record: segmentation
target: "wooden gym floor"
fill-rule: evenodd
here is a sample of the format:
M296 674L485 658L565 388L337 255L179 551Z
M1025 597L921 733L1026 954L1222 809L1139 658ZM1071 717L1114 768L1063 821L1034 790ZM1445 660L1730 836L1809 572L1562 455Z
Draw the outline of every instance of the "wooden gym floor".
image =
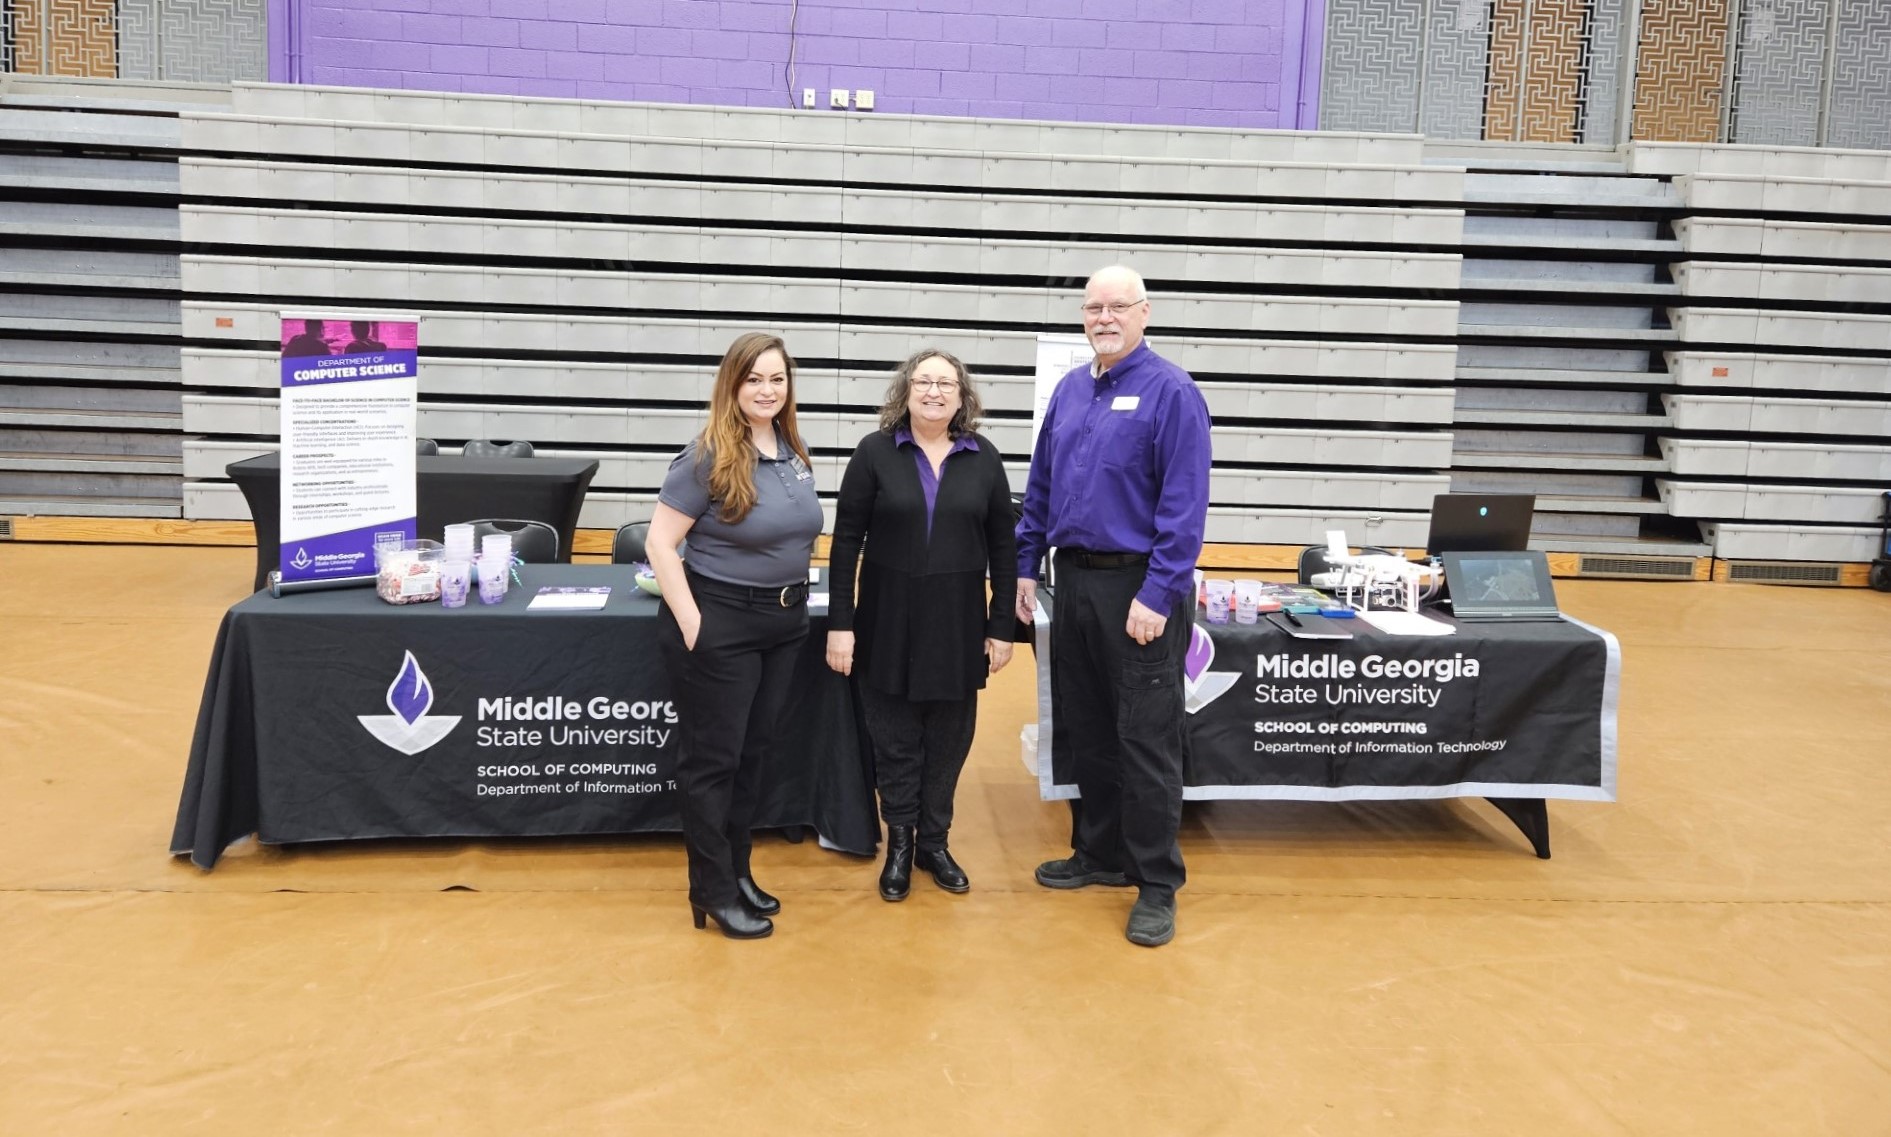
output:
M1212 803L1189 808L1182 839L1190 870L1175 943L1155 951L1125 943L1126 891L1049 892L1030 880L1036 862L1065 852L1066 808L1040 800L1018 757L1018 726L1032 715L1028 652L987 693L953 836L974 891L951 897L921 880L903 905L876 898L877 863L764 838L756 874L786 905L773 939L741 944L689 927L681 846L670 836L572 842L379 842L297 849L241 847L208 875L166 855L198 697L220 614L247 591L253 549L0 545L0 1134L910 1133L915 1134L1888 1134L1891 1121L1891 597L1865 591L1560 580L1565 610L1617 633L1625 653L1618 804L1550 803L1554 860L1538 861L1512 826L1482 802L1360 804Z

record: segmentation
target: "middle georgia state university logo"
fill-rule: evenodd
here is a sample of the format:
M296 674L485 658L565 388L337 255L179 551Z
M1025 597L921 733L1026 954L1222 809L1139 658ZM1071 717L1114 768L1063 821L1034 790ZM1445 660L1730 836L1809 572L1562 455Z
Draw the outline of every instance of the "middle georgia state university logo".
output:
M1237 672L1216 672L1207 670L1214 659L1215 649L1212 638L1199 624L1191 625L1191 639L1185 658L1184 678L1187 714L1195 714L1230 689L1239 677Z
M379 741L406 755L416 754L438 743L461 722L461 716L431 716L427 714L433 703L433 688L410 650L406 651L401 669L387 689L386 702L393 715L357 715L362 726Z

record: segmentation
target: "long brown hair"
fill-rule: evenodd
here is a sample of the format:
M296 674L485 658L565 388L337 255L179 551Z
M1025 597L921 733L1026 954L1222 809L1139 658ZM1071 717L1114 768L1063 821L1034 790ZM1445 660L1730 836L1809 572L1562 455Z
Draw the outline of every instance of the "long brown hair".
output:
M772 350L780 352L788 381L785 401L774 420L778 437L808 466L810 459L798 431L795 410L794 379L796 364L779 336L754 332L741 335L731 344L721 362L712 391L709 422L698 437L698 460L711 462L708 481L711 500L720 503L718 518L729 525L743 521L756 503L755 456L749 424L736 397L762 354Z
M928 348L915 353L898 368L889 386L879 416L880 429L889 434L908 424L910 419L909 402L914 375L921 364L931 358L941 358L952 368L960 385L961 405L948 425L948 436L955 440L976 430L982 415L982 405L969 372L963 363L949 352Z

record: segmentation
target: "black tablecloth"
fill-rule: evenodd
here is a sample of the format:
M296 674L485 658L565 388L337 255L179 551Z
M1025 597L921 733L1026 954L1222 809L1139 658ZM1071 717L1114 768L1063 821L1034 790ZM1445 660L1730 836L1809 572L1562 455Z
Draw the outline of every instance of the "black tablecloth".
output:
M1197 623L1211 650L1197 637L1189 664L1185 798L1344 800L1478 796L1498 798L1614 800L1619 646L1607 632L1570 621L1457 625L1457 634L1433 637L1390 636L1355 618L1342 623L1355 633L1351 640L1297 640L1264 620L1254 625ZM1055 733L1046 650L1039 650L1038 774L1044 798L1077 797L1070 755ZM1048 616L1039 615L1038 644L1048 644Z
M536 520L553 525L559 532L560 559L568 562L584 496L598 467L595 460L552 458L472 458L450 455L418 455L417 460L417 536L439 541L447 524L490 518ZM257 568L254 588L264 588L269 572L279 567L281 454L272 452L229 464L225 470L244 495L254 521L257 540Z
M659 602L635 589L629 566L530 565L502 604L449 610L434 603L395 607L368 589L253 596L230 608L219 631L200 709L171 849L210 869L228 844L252 832L267 844L393 836L497 836L598 834L679 829L672 791L676 739L669 681L654 640ZM850 687L824 664L824 620L817 616L803 653L777 752L769 762L756 827L811 826L835 848L869 854L878 841L869 749L862 742ZM528 611L527 604L539 585L611 584L607 608L588 612Z

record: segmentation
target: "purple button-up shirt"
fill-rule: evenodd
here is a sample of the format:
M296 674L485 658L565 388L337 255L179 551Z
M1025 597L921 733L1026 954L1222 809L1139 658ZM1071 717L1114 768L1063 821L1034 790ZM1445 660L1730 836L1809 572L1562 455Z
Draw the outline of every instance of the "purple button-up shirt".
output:
M1087 363L1062 378L1048 402L1031 464L1017 537L1020 577L1032 578L1049 547L1077 548L1095 552L1147 553L1151 560L1137 599L1157 613L1167 614L1193 592L1193 570L1202 546L1212 454L1209 412L1189 373L1155 354L1145 341L1098 378Z
M939 479L923 449L919 447L909 427L901 426L895 430L893 438L897 446L911 447L917 464L918 473L926 507L928 534L932 523L938 491ZM975 451L979 449L976 438L967 432L954 440L939 468L942 474L947 459L954 453L964 450Z

